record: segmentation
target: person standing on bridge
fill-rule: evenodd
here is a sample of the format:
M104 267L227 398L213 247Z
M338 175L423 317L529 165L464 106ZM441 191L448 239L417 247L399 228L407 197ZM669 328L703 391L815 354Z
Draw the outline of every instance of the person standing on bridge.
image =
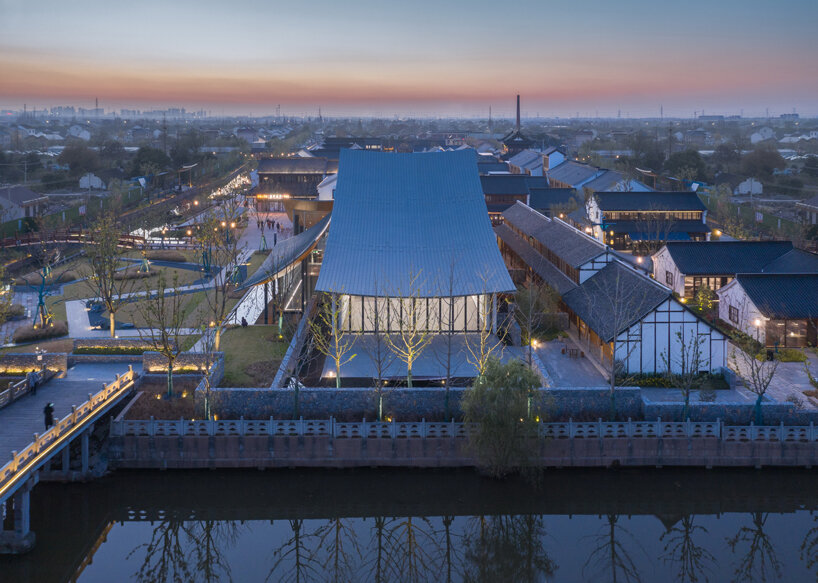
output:
M44 411L44 416L45 430L47 431L54 424L54 420L53 416L54 412L54 404L50 402L44 407L43 413Z

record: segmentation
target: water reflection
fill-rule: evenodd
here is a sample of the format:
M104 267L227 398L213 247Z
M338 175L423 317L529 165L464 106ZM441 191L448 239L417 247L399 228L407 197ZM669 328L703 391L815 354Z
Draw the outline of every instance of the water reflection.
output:
M632 583L658 580L683 582L804 580L818 577L818 519L811 514L818 506L818 477L808 472L770 473L752 472L554 472L537 490L522 481L494 482L467 472L317 472L116 474L101 481L83 485L41 485L34 492L31 520L39 542L34 552L22 558L0 557L0 581L43 582L77 580L83 583L112 580L146 582L272 581L477 582L511 581L529 583L557 580Z

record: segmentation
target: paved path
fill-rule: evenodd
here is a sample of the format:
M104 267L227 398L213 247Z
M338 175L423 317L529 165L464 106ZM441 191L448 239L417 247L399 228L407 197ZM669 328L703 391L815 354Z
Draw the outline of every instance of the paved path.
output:
M779 362L772 380L765 395L768 399L779 402L786 402L788 397L792 396L800 400L806 409L811 410L818 409L813 402L806 397L803 392L814 389L809 382L803 363L799 362ZM818 370L818 357L814 352L807 350L806 354L814 376ZM737 350L731 342L728 346L728 361L730 368L736 369L736 364L731 356L733 350ZM744 366L740 356L737 360L740 369ZM742 374L741 370L738 370L739 376L748 376ZM744 381L745 387L749 383Z
M43 410L48 401L54 403L55 413L55 420L63 418L71 412L72 405L79 405L86 401L89 393L98 393L104 384L112 382L117 374L122 374L128 371L128 364L102 365L78 365L70 369L65 378L53 380L38 388L35 395L26 395L0 411L0 467L11 459L11 451L21 451L33 440L33 433L41 433L45 430ZM135 370L141 370L140 366L134 366Z
M577 358L570 358L567 348L575 348L579 351L585 351L582 347L569 337L562 340L558 340L542 343L535 351L546 369L555 387L581 387L604 386L608 383L606 377L599 372L588 356Z

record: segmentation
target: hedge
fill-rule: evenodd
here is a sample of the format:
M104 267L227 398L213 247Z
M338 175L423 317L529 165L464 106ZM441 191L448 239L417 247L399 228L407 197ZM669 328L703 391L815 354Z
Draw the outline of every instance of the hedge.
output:
M45 328L39 327L35 329L31 326L25 326L16 329L13 335L13 341L16 343L30 342L68 335L68 326L66 321L57 321L50 326Z

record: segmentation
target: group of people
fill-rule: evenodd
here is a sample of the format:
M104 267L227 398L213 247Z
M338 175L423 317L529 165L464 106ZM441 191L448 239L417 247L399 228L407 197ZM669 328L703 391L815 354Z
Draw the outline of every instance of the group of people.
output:
M258 218L257 221L257 227L263 231L265 227L276 232L281 232L280 224L274 220L270 219L266 219Z

